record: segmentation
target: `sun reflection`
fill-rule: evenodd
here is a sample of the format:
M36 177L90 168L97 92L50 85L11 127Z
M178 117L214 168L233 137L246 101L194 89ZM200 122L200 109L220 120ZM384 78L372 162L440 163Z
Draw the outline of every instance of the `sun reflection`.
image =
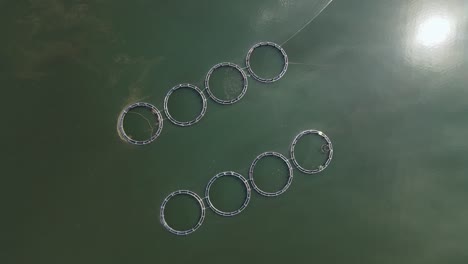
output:
M408 38L405 39L405 60L413 65L425 70L438 71L445 71L450 68L454 67L460 63L460 59L459 52L456 48L457 38L459 34L460 18L461 13L457 9L444 6L427 6L423 5L418 7L415 6L409 14L412 18L407 25L408 29L407 33Z
M427 19L420 24L417 30L416 40L418 44L428 47L432 47L439 46L447 42L450 38L453 31L453 24L448 18L440 16L435 16Z

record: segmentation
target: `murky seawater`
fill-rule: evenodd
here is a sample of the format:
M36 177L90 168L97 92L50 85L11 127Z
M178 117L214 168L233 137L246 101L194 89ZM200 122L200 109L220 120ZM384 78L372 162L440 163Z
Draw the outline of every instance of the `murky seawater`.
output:
M75 1L44 0L40 1L0 1L0 27L3 37L0 43L0 78L3 96L4 152L2 204L4 249L0 255L0 263L254 263L467 263L466 207L468 184L465 158L468 148L466 143L467 2L459 1L335 1L307 27L300 29L325 6L326 0L230 1L113 1L107 0ZM168 194L178 189L189 189L204 197L206 184L217 172L233 170L247 177L251 162L263 151L277 151L288 157L291 140L305 129L321 129L332 139L334 150L334 160L324 172L308 176L295 169L292 183L287 192L276 198L262 197L252 190L250 203L244 211L233 217L220 217L207 208L204 224L190 236L178 237L166 231L159 222L159 205ZM206 115L196 125L186 128L177 127L164 119L162 135L153 143L143 148L123 143L116 131L118 115L126 105L140 101L149 102L163 112L164 97L171 86L189 82L204 90L205 75L214 64L226 61L245 67L245 56L250 47L260 41L281 42L289 57L290 64L286 76L273 84L262 84L249 77L247 94L238 102L227 107L208 100ZM237 179L221 178L212 187L210 195L216 207L227 211L236 209L244 202L245 188ZM261 161L255 171L255 182L264 190L274 192L286 183L287 170L280 160L270 158ZM189 89L180 89L169 100L170 115L181 121L191 120L200 113L202 102L198 94ZM196 223L200 211L195 200L177 197L167 205L167 220L176 228L187 228ZM234 99L242 89L242 76L233 69L219 69L210 80L214 95L224 99ZM132 138L143 139L152 134L159 125L150 112L140 109L130 113L124 124ZM305 167L314 168L326 159L321 139L311 136L302 138L296 149L298 161ZM282 57L275 49L261 48L252 57L252 67L260 76L272 77L282 69ZM428 24L438 30L427 30Z

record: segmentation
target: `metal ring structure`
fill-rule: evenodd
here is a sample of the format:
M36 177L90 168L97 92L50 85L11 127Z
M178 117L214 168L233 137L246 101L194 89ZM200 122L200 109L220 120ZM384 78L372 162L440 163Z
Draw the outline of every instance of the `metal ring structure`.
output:
M164 102L164 111L169 120L174 124L180 126L185 127L190 126L198 122L202 119L205 114L207 110L207 100L203 92L197 86L190 84L186 83L184 84L180 84L173 87L169 90L165 97ZM179 121L172 117L169 112L168 105L169 98L172 94L172 93L181 88L189 88L194 90L200 95L203 104L201 113L194 119L190 121L184 121L186 122Z
M205 194L206 200L208 205L215 213L219 215L228 217L236 215L243 211L247 206L250 200L251 196L251 191L250 186L248 182L243 176L236 172L232 171L226 171L228 172L223 172L219 173L216 175L211 179L206 187ZM210 199L209 195L210 189L213 183L219 178L223 177L225 176L230 176L235 177L241 180L245 186L247 191L246 196L244 202L240 208L236 210L231 212L227 212L220 210L213 205Z
M328 144L325 144L321 146L321 151L324 153L326 153L330 151L330 148Z
M251 165L249 171L249 178L251 182L253 188L260 194L267 197L273 197L278 196L284 193L290 186L292 182L293 178L293 168L291 164L286 157L279 153L275 152L265 152L257 156ZM262 190L255 184L253 176L254 169L257 164L259 160L268 156L273 156L278 158L285 162L288 168L289 173L288 180L285 186L280 190L276 192L267 192Z
M163 118L160 112L156 107L151 104L143 102L138 102L124 108L119 117L118 122L118 131L121 137L127 142L131 144L138 145L146 145L152 142L160 135L163 128ZM139 141L140 140L135 140L128 136L125 131L124 126L124 120L126 116L129 111L136 108L146 108L150 110L157 118L158 122L158 128L156 132L148 139Z
M173 192L166 197L163 202L160 208L160 221L161 223L164 227L166 229L173 234L183 236L188 235L196 231L202 224L204 220L205 216L205 207L202 199L200 196L193 192L188 190L179 190L174 192ZM166 222L164 213L166 204L168 203L170 199L178 195L187 195L193 197L199 203L201 210L201 215L198 222L195 226L190 229L186 230L177 230L173 228Z
M301 172L308 174L313 174L318 173L324 170L330 163L333 157L333 146L331 141L328 136L324 133L320 131L316 130L307 130L298 134L294 139L291 145L291 147L290 152L293 163ZM329 149L328 153L328 157L325 163L320 165L317 169L306 169L301 166L296 159L294 151L295 149L296 144L298 143L299 139L308 134L316 134L322 137L327 143ZM323 151L323 147L322 145L322 149Z
M256 80L260 82L267 83L272 83L277 81L282 78L285 74L287 70L289 62L288 61L288 57L284 49L279 45L275 43L271 42L260 42L251 47L247 54L246 59L246 65L249 72L252 77ZM276 76L272 78L263 78L257 75L252 69L250 64L251 56L255 49L264 46L270 46L279 50L283 56L284 62L282 71Z
M214 100L217 103L224 105L228 105L233 104L240 100L246 93L248 88L248 81L246 73L243 71L241 67L233 63L227 62L223 62L215 65L210 69L206 76L205 81L205 87L210 98ZM230 100L225 100L218 98L214 95L210 89L209 85L209 81L211 76L215 70L220 68L223 67L229 67L233 68L237 70L241 73L243 80L243 88L241 92L237 97Z

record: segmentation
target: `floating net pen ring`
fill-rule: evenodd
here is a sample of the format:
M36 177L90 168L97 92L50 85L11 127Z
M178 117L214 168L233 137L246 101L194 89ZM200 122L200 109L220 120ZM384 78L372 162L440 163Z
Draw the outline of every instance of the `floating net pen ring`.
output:
M164 99L164 111L167 117L173 124L184 127L190 126L198 122L202 119L205 114L207 110L207 100L204 94L197 86L191 84L185 83L187 84L180 84L173 87L169 90ZM189 88L195 90L200 96L202 100L203 106L202 104L202 109L199 115L194 119L190 121L184 121L184 122L176 120L174 117L172 117L169 111L168 106L169 97L173 94L172 93L181 88Z
M138 102L124 108L119 117L118 122L118 131L120 136L127 142L131 144L138 145L145 145L149 144L155 140L160 135L163 128L163 118L159 110L153 105L148 103L142 102ZM136 108L146 108L150 110L157 118L158 124L158 128L156 132L152 134L150 138L146 140L135 140L126 134L124 127L124 121L127 113Z
M316 130L307 130L298 134L294 139L291 145L290 153L293 164L302 172L308 174L313 174L318 173L322 171L327 168L327 167L330 163L333 157L333 146L331 141L328 136L324 133L320 131ZM327 143L321 147L322 152L328 152L328 157L324 164L318 165L320 166L316 169L306 169L300 165L296 159L294 150L297 143L298 143L299 139L308 134L316 134L323 138Z
M209 71L206 76L205 81L205 88L210 98L214 100L215 102L220 104L227 105L233 104L240 100L246 94L248 87L248 81L246 73L243 71L241 67L233 63L227 62L222 62L224 63L219 63L213 66ZM215 70L220 68L223 67L230 67L235 69L241 73L243 80L243 87L241 93L236 97L232 99L228 100L221 99L215 96L211 90L209 86L209 81L211 77L211 76Z
M253 188L260 194L267 197L273 197L278 196L284 193L290 186L292 182L293 178L293 168L291 164L287 158L281 154L276 152L265 152L257 156L251 165L249 171L249 178L251 182ZM282 189L276 192L267 192L260 189L255 183L253 176L254 170L259 160L268 156L273 156L278 158L282 160L287 165L289 174L287 182Z
M219 215L228 217L236 215L243 211L247 206L250 200L251 196L251 191L250 186L248 182L243 176L236 172L230 171L226 171L228 172L223 172L219 173L216 175L211 179L206 187L205 194L206 200L208 205L215 213ZM220 210L214 206L211 200L209 195L210 189L213 183L218 179L225 176L230 176L235 177L241 180L243 183L246 189L246 197L244 201L244 202L240 208L234 211L228 212Z
M161 223L164 227L166 229L170 232L176 235L185 236L183 235L188 235L196 231L202 224L204 220L205 216L205 207L203 201L203 200L200 196L193 192L188 190L180 190L173 192L166 197L163 202L160 208L160 221ZM201 214L199 220L195 226L187 230L177 230L173 228L166 222L165 215L165 207L169 201L171 199L175 196L177 196L178 195L186 195L190 196L196 200L200 206L201 212Z
M247 54L246 59L246 65L249 72L252 77L256 80L260 82L267 83L271 83L277 81L283 77L287 70L289 62L288 61L288 57L284 49L279 45L275 43L271 42L260 42L251 47ZM282 71L276 76L272 78L263 78L259 76L255 73L251 67L250 62L252 53L253 53L256 48L262 47L263 46L269 46L275 48L279 50L283 57L284 62Z

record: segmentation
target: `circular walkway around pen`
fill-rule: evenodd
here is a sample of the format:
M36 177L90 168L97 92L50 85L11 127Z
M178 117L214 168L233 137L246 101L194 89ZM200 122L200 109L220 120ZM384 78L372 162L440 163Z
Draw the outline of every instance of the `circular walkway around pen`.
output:
M163 118L160 112L156 107L151 104L143 102L139 102L128 106L123 109L119 117L118 122L118 131L120 136L126 141L131 144L138 145L145 145L149 144L158 138L162 131L163 127ZM124 128L124 121L127 113L136 108L146 108L150 110L152 114L156 116L158 124L158 128L156 132L152 134L150 138L145 140L135 140L128 136Z
M288 68L288 57L284 49L279 45L275 43L271 42L260 42L251 47L247 54L246 59L246 65L249 72L252 77L256 80L260 82L266 83L270 83L275 82L282 78L285 74ZM264 47L265 46L269 46L279 50L283 57L284 62L283 67L280 73L276 76L272 78L267 78L261 77L254 72L251 66L250 62L252 54L255 50L256 49L260 47Z
M291 164L287 158L281 154L276 152L264 152L256 157L254 161L252 163L249 170L249 179L251 182L253 188L260 194L264 196L271 197L279 196L280 195L284 193L290 186L292 182L293 178L293 168ZM268 192L264 191L257 186L254 180L254 171L255 167L259 161L263 158L268 156L271 156L276 157L280 159L287 165L288 169L288 179L286 183L282 189L276 192Z
M204 94L197 86L191 84L185 83L187 84L180 84L173 87L169 90L164 99L164 111L167 117L173 124L184 127L190 126L198 122L203 118L206 113L207 109L207 100ZM179 121L172 117L169 111L168 106L168 102L171 95L177 90L183 88L187 88L195 90L200 96L202 100L202 109L200 113L195 119L188 121Z
M251 191L250 186L248 182L243 176L236 172L230 171L226 171L228 172L223 172L219 173L212 178L207 185L205 191L205 195L208 206L217 214L223 216L227 216L227 217L236 215L243 211L247 206L250 200L251 196ZM239 209L229 212L223 211L215 207L212 202L210 198L210 189L212 185L217 179L221 178L222 177L233 177L237 178L242 181L246 189L246 196L244 202Z
M321 131L315 130L307 130L298 134L294 139L291 145L290 152L292 161L295 166L302 172L308 174L313 174L318 173L322 171L327 168L327 167L330 163L333 157L333 146L331 141L327 135ZM328 146L322 146L321 148L323 152L327 151L328 153L328 157L324 164L319 165L318 168L314 169L307 169L301 166L298 162L295 156L295 148L299 140L304 136L311 134L315 134L323 138L328 143L324 144Z
M196 231L202 224L204 220L205 216L205 207L202 198L195 193L191 191L187 190L178 190L168 195L164 200L160 208L160 221L163 226L170 232L174 234L183 236L186 235L190 234ZM171 199L175 196L177 196L178 195L186 195L190 196L196 200L199 203L201 211L201 215L199 219L199 220L195 226L187 230L177 230L173 228L166 222L165 215L165 207L170 200Z

